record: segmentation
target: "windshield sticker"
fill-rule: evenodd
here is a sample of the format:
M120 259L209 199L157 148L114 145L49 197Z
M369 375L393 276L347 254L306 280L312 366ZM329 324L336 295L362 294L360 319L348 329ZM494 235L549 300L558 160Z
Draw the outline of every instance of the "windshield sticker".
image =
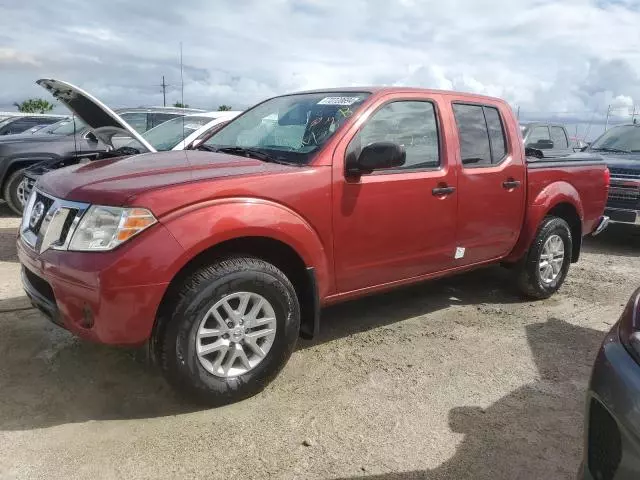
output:
M320 105L329 105L348 106L352 105L357 102L361 100L360 97L326 97L317 103Z

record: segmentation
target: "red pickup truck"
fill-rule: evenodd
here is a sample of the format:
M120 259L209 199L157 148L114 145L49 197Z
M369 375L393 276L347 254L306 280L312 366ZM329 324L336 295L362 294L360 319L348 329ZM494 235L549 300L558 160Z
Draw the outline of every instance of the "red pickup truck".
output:
M522 291L529 297L547 298L563 284L571 262L578 261L582 237L606 228L605 206L609 179L608 169L599 157L578 155L558 159L527 162L518 125L509 106L502 100L476 95L406 88L364 88L306 92L276 97L254 106L191 151L145 154L69 167L42 176L28 201L17 242L24 286L31 301L55 322L83 338L107 344L148 345L171 385L209 404L222 404L250 396L263 388L287 362L299 336L310 338L318 331L322 306L376 292L499 262L512 268ZM59 97L61 102L78 103L68 91Z

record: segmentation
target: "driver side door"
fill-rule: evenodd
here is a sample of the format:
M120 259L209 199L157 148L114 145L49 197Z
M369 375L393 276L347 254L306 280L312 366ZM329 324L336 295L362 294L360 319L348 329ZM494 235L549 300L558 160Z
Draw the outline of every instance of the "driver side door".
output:
M457 203L455 170L451 167L454 161L443 147L444 132L438 128L442 123L436 98L392 96L371 109L366 121L343 138L334 154L334 185L333 206L335 274L338 294L381 285L447 269L452 266L454 257ZM345 175L345 156L355 144L360 148L375 142L395 142L406 149L406 160L403 166L389 170L381 170L355 177ZM449 187L450 194L438 194L443 187Z

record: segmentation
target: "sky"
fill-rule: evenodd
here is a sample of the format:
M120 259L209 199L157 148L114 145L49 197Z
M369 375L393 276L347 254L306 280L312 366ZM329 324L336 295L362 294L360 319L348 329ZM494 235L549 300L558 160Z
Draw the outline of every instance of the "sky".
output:
M14 110L13 102L36 96L46 98L48 94L34 83L38 78L53 77L76 84L112 107L162 105L162 75L168 84L167 105L180 100L180 41L183 45L184 101L189 105L213 110L223 103L241 109L270 96L303 89L344 86L399 85L477 92L505 98L525 119L560 118L584 131L590 122L601 126L610 105L611 122L628 121L635 103L640 118L640 0L337 0L97 0L32 0L26 1L0 0L0 110Z

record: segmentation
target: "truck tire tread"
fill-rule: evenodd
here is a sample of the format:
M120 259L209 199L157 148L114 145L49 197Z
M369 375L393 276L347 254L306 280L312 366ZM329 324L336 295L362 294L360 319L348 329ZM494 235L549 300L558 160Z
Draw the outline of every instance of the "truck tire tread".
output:
M294 350L300 327L300 309L294 287L284 273L271 264L255 257L230 257L202 267L189 276L181 289L169 303L173 308L159 343L159 364L167 381L178 391L198 403L210 406L220 406L247 398L260 392L274 379L285 364ZM246 283L251 283L280 301L280 311L275 310L278 322L276 339L263 361L247 373L231 378L216 377L205 371L199 363L192 346L200 318L199 313L208 308L220 298Z
M547 216L543 220L529 249L515 267L516 281L518 288L522 294L531 299L546 299L553 295L563 284L570 266L572 255L572 236L570 227L564 219L553 216ZM541 251L548 237L555 233L563 239L564 247L564 261L559 275L552 285L544 285L540 278L538 265Z

